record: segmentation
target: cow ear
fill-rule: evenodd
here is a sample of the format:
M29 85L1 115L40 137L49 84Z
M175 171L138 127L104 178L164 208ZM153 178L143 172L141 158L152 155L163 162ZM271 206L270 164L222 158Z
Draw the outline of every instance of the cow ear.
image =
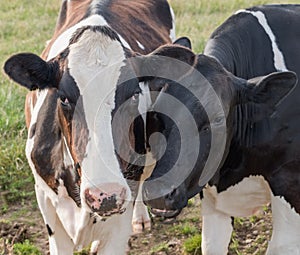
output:
M21 53L11 57L5 62L4 69L5 73L13 80L23 86L30 90L38 89L42 89L53 86L51 82L56 77L58 68L57 63L49 63L45 61L38 56L34 54L30 53Z
M181 37L179 38L172 43L175 44L180 45L186 47L190 49L192 49L192 45L190 39L186 37Z
M269 75L248 80L248 84L246 93L248 101L260 103L266 103L271 106L275 106L283 100L293 89L296 85L298 80L297 75L293 72L288 71L284 72L277 72L269 74Z

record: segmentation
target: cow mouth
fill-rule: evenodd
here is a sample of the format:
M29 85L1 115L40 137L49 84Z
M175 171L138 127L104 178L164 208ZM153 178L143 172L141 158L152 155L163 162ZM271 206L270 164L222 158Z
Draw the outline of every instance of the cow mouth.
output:
M174 218L178 216L180 214L181 210L181 209L172 210L162 209L151 208L150 210L152 214L153 213L156 216L167 218Z
M95 211L93 212L97 214L103 219L101 220L105 220L109 217L115 214L123 214L126 210L126 208L121 208L123 209L119 208L121 209L116 209L111 211L105 212L101 212Z

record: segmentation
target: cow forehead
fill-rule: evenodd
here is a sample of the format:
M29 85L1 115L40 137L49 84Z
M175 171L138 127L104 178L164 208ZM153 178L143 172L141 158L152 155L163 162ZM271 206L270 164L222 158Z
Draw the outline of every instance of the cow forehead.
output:
M110 87L102 86L107 82L106 78L116 75L116 73L111 73L115 68L115 72L121 66L126 57L125 56L124 50L120 42L116 39L100 31L91 29L86 29L74 43L69 46L68 67L70 74L76 82L81 92L86 89L90 82L95 81L95 77L100 75L104 78L97 80L100 83L97 89L105 93L107 89L115 88L116 84L110 84Z

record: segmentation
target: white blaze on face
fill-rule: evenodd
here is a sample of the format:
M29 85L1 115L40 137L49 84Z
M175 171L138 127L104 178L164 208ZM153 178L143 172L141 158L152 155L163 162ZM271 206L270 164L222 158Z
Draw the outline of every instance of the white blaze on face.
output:
M146 112L148 111L152 104L150 90L148 84L143 83L145 82L141 82L140 81L139 86L142 92L139 96L139 100L138 109L140 114L141 114L144 121L145 126L146 124Z
M89 139L86 150L86 156L83 160L82 165L82 176L81 195L83 198L83 193L86 188L97 187L101 188L101 184L110 183L116 183L127 187L126 195L130 196L129 188L121 172L117 158L115 153L112 135L112 123L111 112L115 108L114 99L115 91L120 74L120 70L124 63L125 57L123 49L119 41L113 40L109 37L98 31L95 32L88 29L81 36L78 41L70 46L70 51L68 59L70 73L79 88L83 101L84 112L89 132ZM76 113L74 116L76 122Z

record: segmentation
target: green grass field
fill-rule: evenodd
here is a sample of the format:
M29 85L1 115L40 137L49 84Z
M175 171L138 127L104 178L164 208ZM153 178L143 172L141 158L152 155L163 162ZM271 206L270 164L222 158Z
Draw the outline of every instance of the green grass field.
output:
M33 189L33 178L25 157L25 145L27 133L23 109L24 101L27 90L20 87L9 81L2 71L5 60L14 53L23 52L33 52L37 54L41 53L47 40L51 38L56 21L61 0L41 0L37 1L29 0L12 0L10 1L1 1L0 6L0 64L1 68L0 77L0 214L6 212L11 205L21 204L26 200L30 200L35 201ZM193 49L197 52L201 52L209 36L218 25L237 10L255 5L269 3L299 3L299 1L292 1L242 0L169 0L174 10L176 17L176 24L177 36L187 36L191 38L193 45Z

